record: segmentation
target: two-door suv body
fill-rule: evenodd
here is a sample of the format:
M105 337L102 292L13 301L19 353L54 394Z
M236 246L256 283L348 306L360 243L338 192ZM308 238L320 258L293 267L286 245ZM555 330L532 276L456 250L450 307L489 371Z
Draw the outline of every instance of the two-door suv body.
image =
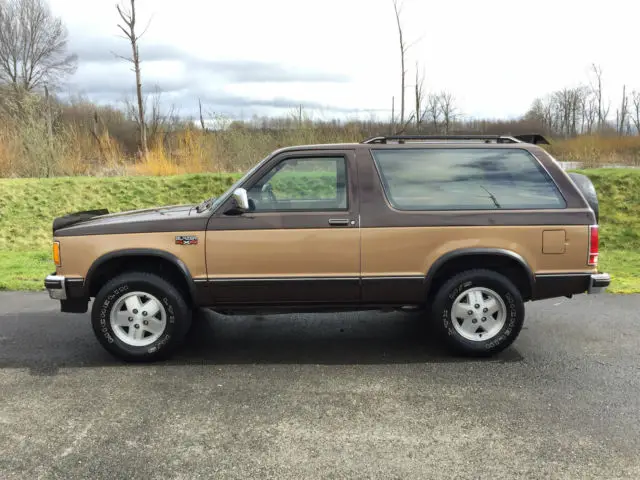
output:
M193 312L204 307L224 313L363 310L409 308L421 310L447 344L464 354L489 355L508 347L522 330L525 301L605 291L610 275L598 272L598 207L594 187L585 176L569 174L538 144L547 142L540 135L520 136L375 137L361 143L299 146L279 149L257 164L224 194L195 205L171 206L109 214L106 210L83 211L53 220L55 273L44 280L51 298L60 300L63 312L86 313L92 298L91 321L99 342L111 353L126 360L152 360L165 357L179 345L191 325Z

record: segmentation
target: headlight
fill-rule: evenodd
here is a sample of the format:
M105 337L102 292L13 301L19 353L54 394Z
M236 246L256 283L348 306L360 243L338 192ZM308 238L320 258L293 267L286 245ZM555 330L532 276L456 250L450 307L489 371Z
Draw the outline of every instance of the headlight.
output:
M53 242L53 260L56 266L59 267L61 266L60 241L57 241Z

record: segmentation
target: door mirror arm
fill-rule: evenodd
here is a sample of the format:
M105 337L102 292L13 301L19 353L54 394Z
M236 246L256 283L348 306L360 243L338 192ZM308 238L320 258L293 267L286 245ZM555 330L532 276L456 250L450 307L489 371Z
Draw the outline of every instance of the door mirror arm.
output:
M240 215L250 210L250 203L247 192L244 188L238 188L233 191L232 197L232 207L224 213L234 215Z

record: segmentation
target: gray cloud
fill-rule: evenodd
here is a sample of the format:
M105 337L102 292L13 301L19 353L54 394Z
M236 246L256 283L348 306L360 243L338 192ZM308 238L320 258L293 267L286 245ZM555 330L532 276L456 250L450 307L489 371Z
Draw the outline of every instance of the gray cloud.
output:
M201 98L203 102L217 106L238 108L249 107L267 107L283 109L295 108L301 105L308 109L330 109L333 111L351 111L348 109L343 109L339 107L323 105L317 102L312 102L280 97L269 99L256 99L245 97L225 95L218 95L204 94Z
M305 110L309 110L348 114L361 112L361 110L333 105L326 105L318 102L301 99L282 97L276 97L268 99L261 99L234 95L215 93L196 87L192 88L181 83L170 85L163 84L161 89L161 104L166 108L173 106L179 109L180 113L187 116L195 116L198 112L198 98L202 101L204 108L208 111L213 111L230 115L235 117L241 112L247 115L270 113L276 111L295 109L302 105ZM71 91L82 93L95 101L105 104L116 104L121 102L126 98L132 99L136 95L130 78L128 81L102 81L92 85L88 88L81 88L78 84L72 87ZM153 94L153 88L149 85L145 85L145 94Z
M73 90L84 93L89 96L97 95L118 97L120 98L124 95L133 91L134 87L134 83L133 74L127 70L123 75L117 74L108 76L100 75L95 75L88 71L80 72L69 84ZM188 79L182 78L158 78L151 76L145 76L146 80L143 85L144 89L148 93L152 93L156 86L164 93L178 92L190 88Z
M174 104L184 116L196 116L198 111L198 97L208 110L233 116L270 115L303 105L304 109L347 114L359 112L358 110L301 99L278 97L267 99L259 99L221 93L225 85L252 82L264 83L313 82L349 82L349 77L343 74L301 70L274 63L251 60L208 60L195 57L189 53L170 45L142 44L139 49L143 63L143 88L146 94L152 94L156 85L162 93L162 104L167 107ZM105 38L90 38L72 41L71 50L79 56L79 70L69 83L70 93L80 93L99 103L117 104L135 95L131 65L116 56L130 56L127 41L114 36ZM171 74L157 73L158 69L149 67L150 62L179 62L184 67Z
M187 71L195 73L212 74L219 76L232 83L267 82L324 82L343 83L349 81L349 76L341 73L297 70L275 63L247 60L210 60L202 59L169 45L145 44L140 47L140 55L143 62L176 61L182 63ZM78 42L71 46L71 50L78 55L80 64L84 62L90 63L109 64L123 61L115 55L129 57L130 53L124 40L115 38L111 40L98 40L94 39Z

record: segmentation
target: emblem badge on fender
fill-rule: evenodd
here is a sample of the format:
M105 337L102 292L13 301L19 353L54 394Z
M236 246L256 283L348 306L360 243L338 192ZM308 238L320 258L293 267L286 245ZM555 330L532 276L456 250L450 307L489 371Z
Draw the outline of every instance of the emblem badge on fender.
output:
M176 236L175 239L175 243L179 245L197 245L198 243L198 237L196 236Z

